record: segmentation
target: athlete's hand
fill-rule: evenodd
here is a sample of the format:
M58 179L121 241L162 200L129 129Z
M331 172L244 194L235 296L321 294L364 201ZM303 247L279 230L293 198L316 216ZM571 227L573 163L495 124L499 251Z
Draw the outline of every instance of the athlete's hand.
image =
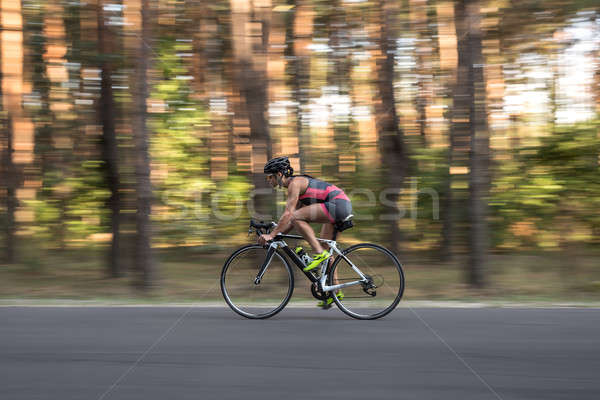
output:
M263 245L263 246L267 244L267 242L273 240L273 235L269 234L263 234L259 236L258 241L259 244Z

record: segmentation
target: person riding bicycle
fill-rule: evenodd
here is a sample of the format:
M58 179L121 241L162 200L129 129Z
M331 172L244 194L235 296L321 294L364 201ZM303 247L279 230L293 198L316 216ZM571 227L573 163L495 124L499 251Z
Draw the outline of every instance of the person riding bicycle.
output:
M276 227L268 234L261 235L258 240L260 244L264 245L280 233L287 233L294 227L310 245L315 253L313 260L305 267L304 271L312 270L331 257L330 252L322 247L309 223L311 222L322 223L321 238L333 240L335 229L335 224L345 220L352 212L352 206L350 200L343 190L334 185L307 175L293 175L293 169L290 164L288 157L283 156L271 159L264 166L267 182L274 188L278 186L287 188L287 199L285 211L280 218ZM318 305L325 307L331 305L332 299L328 299L327 302L322 302Z

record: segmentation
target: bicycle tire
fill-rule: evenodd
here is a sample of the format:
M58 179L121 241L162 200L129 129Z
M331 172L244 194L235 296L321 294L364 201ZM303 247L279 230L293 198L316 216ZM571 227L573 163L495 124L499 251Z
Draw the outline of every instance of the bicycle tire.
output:
M220 282L222 294L229 307L238 314L244 317L252 319L262 319L269 318L280 312L288 303L293 293L294 285L294 274L286 258L278 250L274 254L271 263L267 269L260 284L254 285L254 279L262 265L251 261L236 270L247 269L241 275L236 271L233 278L233 270L234 262L246 253L255 250L258 255L255 259L261 263L266 258L266 249L259 245L253 244L244 246L234 251L224 264L221 274ZM260 312L269 299L257 300L256 296L269 296L269 289L277 288L277 282L275 282L278 278L288 284L279 294L283 295L282 299L276 301L276 307L267 306L266 312ZM243 294L232 296L233 285L240 284L242 291L245 287L255 296L251 299ZM240 302L248 302L246 306L241 305Z
M370 295L363 288L361 284L342 289L344 297L340 299L337 295L338 291L332 291L332 298L340 310L351 317L363 320L370 320L380 318L394 310L402 298L405 286L405 279L401 263L393 253L382 246L369 243L360 243L345 249L342 253L365 274L370 275L381 271L373 264L372 266L364 262L360 264L358 258L353 260L352 252L356 258L359 250L364 249L376 250L384 259L388 259L392 262L388 265L390 271L385 270L385 275L373 275L380 283L379 290L390 298L390 303L380 310L378 305L381 301ZM349 277L353 274L352 278L339 277L342 267L350 271L350 266L344 258L338 256L328 270L328 285L334 285L334 281L353 280L358 279L358 275L353 271L343 275ZM379 311L371 313L361 313L351 309L350 305L357 297L356 304L360 304L364 308L370 309L374 307ZM335 279L336 271L339 276ZM357 294L356 298L351 294ZM386 285L386 280L390 282Z

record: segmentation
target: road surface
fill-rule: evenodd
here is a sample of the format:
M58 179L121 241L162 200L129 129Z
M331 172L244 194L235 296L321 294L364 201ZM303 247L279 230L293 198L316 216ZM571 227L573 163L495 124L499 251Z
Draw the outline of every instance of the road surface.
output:
M170 307L4 307L0 309L0 400L73 399L181 400L186 399L411 399L503 399L600 399L600 309L518 309L490 308L472 309L400 308L384 319L373 321L358 321L349 318L336 309L288 308L272 319L259 321L243 319L226 308Z

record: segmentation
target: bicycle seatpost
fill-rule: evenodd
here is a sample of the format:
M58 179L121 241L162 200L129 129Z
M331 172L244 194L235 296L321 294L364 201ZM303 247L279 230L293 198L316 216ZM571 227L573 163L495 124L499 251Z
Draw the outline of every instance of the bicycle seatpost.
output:
M331 240L334 241L336 241L337 236L339 231L338 232L337 228L334 227L334 230L333 235Z

